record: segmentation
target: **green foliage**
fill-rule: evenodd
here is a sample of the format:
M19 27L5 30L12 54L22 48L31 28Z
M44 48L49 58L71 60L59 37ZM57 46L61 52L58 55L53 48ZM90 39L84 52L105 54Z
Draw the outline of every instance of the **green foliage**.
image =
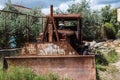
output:
M51 72L48 76L50 80L60 80L59 76L56 74L52 73Z
M105 55L104 55L98 51L96 57L96 68L97 70L106 71L107 67L109 63L113 63L117 61L118 59L117 54L113 49L109 54Z
M109 63L113 63L117 61L118 60L117 53L118 52L115 52L114 50L112 51L107 55L109 56L106 56L106 58Z
M62 13L62 14L66 13L71 14L78 14L82 15L83 20L82 18L83 35L83 39L91 40L101 38L101 33L104 33L102 32L101 31L102 25L103 25L107 22L114 26L115 30L116 31L120 30L118 28L119 25L116 18L117 18L117 9L111 9L111 5L107 5L101 9L101 11L96 10L92 11L90 6L90 2L86 0L83 0L79 2L74 4L69 5L69 7L66 12L63 13L60 9L57 9L56 12L58 14ZM112 34L112 36L115 36L115 34ZM104 36L103 37L104 39Z
M117 21L117 9L116 8L112 9L111 10L111 5L107 5L101 9L101 16L102 14L101 19L103 24L107 22L111 23L116 29L117 31L117 26L119 25Z
M107 66L106 68L106 66L109 64L107 60L101 52L96 50L97 54L96 52L96 61L95 59L96 63L96 79L99 80L100 80L100 77L98 71L106 71Z
M109 64L107 60L104 55L99 52L97 56L96 54L96 69L99 70L105 71L106 69L105 65L106 66Z
M113 29L111 30L113 34L112 35L110 38L113 36L114 39L115 37L116 32L118 32L119 28L119 23L117 21L117 9L116 8L112 9L111 6L112 5L107 5L101 9L101 24L110 23L114 28L115 29L111 28ZM111 35L110 33L109 35ZM109 29L109 31L110 31L110 30ZM114 32L115 32L115 33L114 34Z
M21 67L11 67L11 69L10 67L8 71L3 71L1 67L0 70L0 80L73 80L69 78L60 79L60 76L54 73L52 73L44 75L37 75L33 73L30 69L28 69ZM0 66L2 66L1 63Z
M115 26L116 30L119 24L117 21L117 9L112 9L111 12L111 18L110 23L114 25L112 26Z
M63 11L59 8L54 11L55 14L67 14L67 12L65 11Z
M120 31L118 31L116 35L116 38L120 39Z
M112 24L108 23L105 23L104 26L104 30L105 34L108 39L115 39L116 31Z
M94 40L92 39L98 38L98 35L95 34L98 34L100 32L100 28L99 30L100 26L100 19L101 21L100 16L99 12L100 14L100 12L96 10L97 11L91 11L90 4L90 2L86 0L82 0L81 2L70 5L67 11L68 11L68 14L78 14L82 15L82 20L83 34L83 39L90 40Z
M35 75L31 70L22 68L20 67L13 67L8 71L10 72L6 71L0 70L0 80L34 80Z
M44 76L38 76L33 80L46 80L46 77Z
M30 10L32 11L27 11L27 10L22 12L18 12L20 11L18 10L12 6L11 0L7 0L9 1L7 2L4 9L2 10L9 11L20 13L20 14L12 13L0 12L0 33L3 35L0 35L0 47L3 48L9 48L9 39L12 35L13 36L16 38L17 47L21 47L25 44L26 40L26 29L30 30L29 31L29 34L30 42L32 42L36 40L36 36L37 38L39 34L42 30L42 23L41 19L40 19L36 16L40 16L44 14L41 13L41 8L36 7L36 8ZM24 15L20 15L22 13L24 13ZM28 26L28 28L25 27ZM26 14L28 15L25 15ZM33 15L35 16L32 16Z
M109 55L106 55L107 56L103 55L101 52L96 50L97 51L97 55L96 55L96 78L97 80L101 80L100 75L99 75L99 71L106 71L108 67L108 64L109 64L108 56L109 56L110 59L112 59L112 57L110 57ZM111 54L111 53L110 54Z
M102 23L109 22L110 22L111 16L111 5L107 5L101 9L102 21Z
M103 54L99 54L101 55L97 55L96 58L96 64L106 66L108 65L108 61L106 59Z

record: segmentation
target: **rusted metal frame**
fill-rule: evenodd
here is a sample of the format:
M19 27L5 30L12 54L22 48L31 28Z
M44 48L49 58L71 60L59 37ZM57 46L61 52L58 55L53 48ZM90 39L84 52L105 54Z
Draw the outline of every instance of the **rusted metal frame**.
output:
M56 27L55 22L53 15L53 5L51 5L50 8L50 17L52 21L53 26L55 30L55 34L58 42L59 42L58 32Z
M47 55L49 56L39 56L35 55L31 56L30 55L28 56L17 56L5 57L7 59L15 59L20 58L18 59L23 58L23 59L26 58L69 58L73 57L78 58L95 58L95 55L84 55L86 56L80 55L71 55L57 56L54 55L52 56ZM93 69L95 65L95 63L94 65L95 60L94 59L92 65L93 63ZM40 45L40 47L41 47L41 46ZM42 49L43 49L43 48L42 47Z
M54 17L51 17L53 24L53 26L55 30L55 34L58 42L59 42L59 38L57 29L55 24Z
M50 19L50 17L47 17L44 30L43 34L42 43L44 39L46 34L47 30L48 23ZM53 24L53 28L54 27L57 40L59 43L59 39L57 29L55 24L54 19L52 16L51 19Z
M79 14L54 14L54 18L60 18L63 19L61 18L67 19L71 19L69 20L74 19L81 18L81 15Z
M80 38L81 42L80 40L80 45L82 45L82 32L83 34L82 29L82 19L79 20L80 26Z
M83 44L82 43L81 38L81 27L80 23L81 21L78 17L78 21L77 30L77 34L79 45Z
M49 37L48 35L48 41L51 42L53 41L53 29L52 24L49 24L48 27L48 33Z
M40 17L38 17L26 14L16 12L8 11L0 10L0 11L6 13L4 14L8 13L12 13L16 14L23 15L26 17L26 41L29 42L29 34L28 36L29 32L29 24L27 23L29 23L28 19L29 21L29 16L39 18L43 18L42 19L47 17L41 16L43 17L38 16ZM6 26L6 23L5 24ZM43 24L43 23L42 22L42 24ZM6 31L5 30L5 32L6 32Z
M53 17L53 5L51 5L50 8L50 20L48 24L48 42L52 42L53 31L52 33L53 30L53 26L52 28L53 24L51 20L51 17Z
M53 5L51 5L50 8L50 16L53 17Z

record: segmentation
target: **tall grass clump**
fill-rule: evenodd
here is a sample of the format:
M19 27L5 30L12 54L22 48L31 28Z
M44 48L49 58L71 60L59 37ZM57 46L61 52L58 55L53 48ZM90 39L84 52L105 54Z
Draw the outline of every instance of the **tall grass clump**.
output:
M71 80L73 79L65 78L63 79L62 77L61 79L59 75L55 73L51 73L44 75L36 75L35 72L34 74L32 70L20 67L12 67L8 70L4 71L1 69L0 70L0 80Z
M11 67L10 70L6 71L3 71L1 68L0 73L0 80L35 80L33 79L37 76L29 69L27 69L19 67Z
M114 26L110 23L106 22L104 25L104 32L107 38L110 39L115 39L116 32L115 27L112 27Z
M118 60L117 51L116 53L114 49L113 51L110 51L110 52L106 58L109 63L113 63L117 61Z

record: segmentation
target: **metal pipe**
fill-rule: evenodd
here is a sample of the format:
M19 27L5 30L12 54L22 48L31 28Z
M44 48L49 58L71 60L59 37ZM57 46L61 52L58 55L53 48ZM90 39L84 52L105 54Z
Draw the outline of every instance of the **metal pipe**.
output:
M51 5L50 8L50 16L53 17L53 5Z

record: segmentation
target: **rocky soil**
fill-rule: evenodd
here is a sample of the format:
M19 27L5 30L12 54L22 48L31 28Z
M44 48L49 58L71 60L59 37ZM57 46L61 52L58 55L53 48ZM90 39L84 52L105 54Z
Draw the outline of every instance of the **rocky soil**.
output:
M118 55L117 59L118 58L116 62L112 63L109 63L109 64L106 69L105 71L100 71L99 69L98 73L100 78L100 80L120 80L120 39L116 39L118 40L109 40L101 42L91 41L93 42L86 42L87 46L89 43L90 49L88 49L94 51L95 54L98 54L98 51L103 54L106 55L108 55L110 51L115 50L113 51L117 52L117 57Z

